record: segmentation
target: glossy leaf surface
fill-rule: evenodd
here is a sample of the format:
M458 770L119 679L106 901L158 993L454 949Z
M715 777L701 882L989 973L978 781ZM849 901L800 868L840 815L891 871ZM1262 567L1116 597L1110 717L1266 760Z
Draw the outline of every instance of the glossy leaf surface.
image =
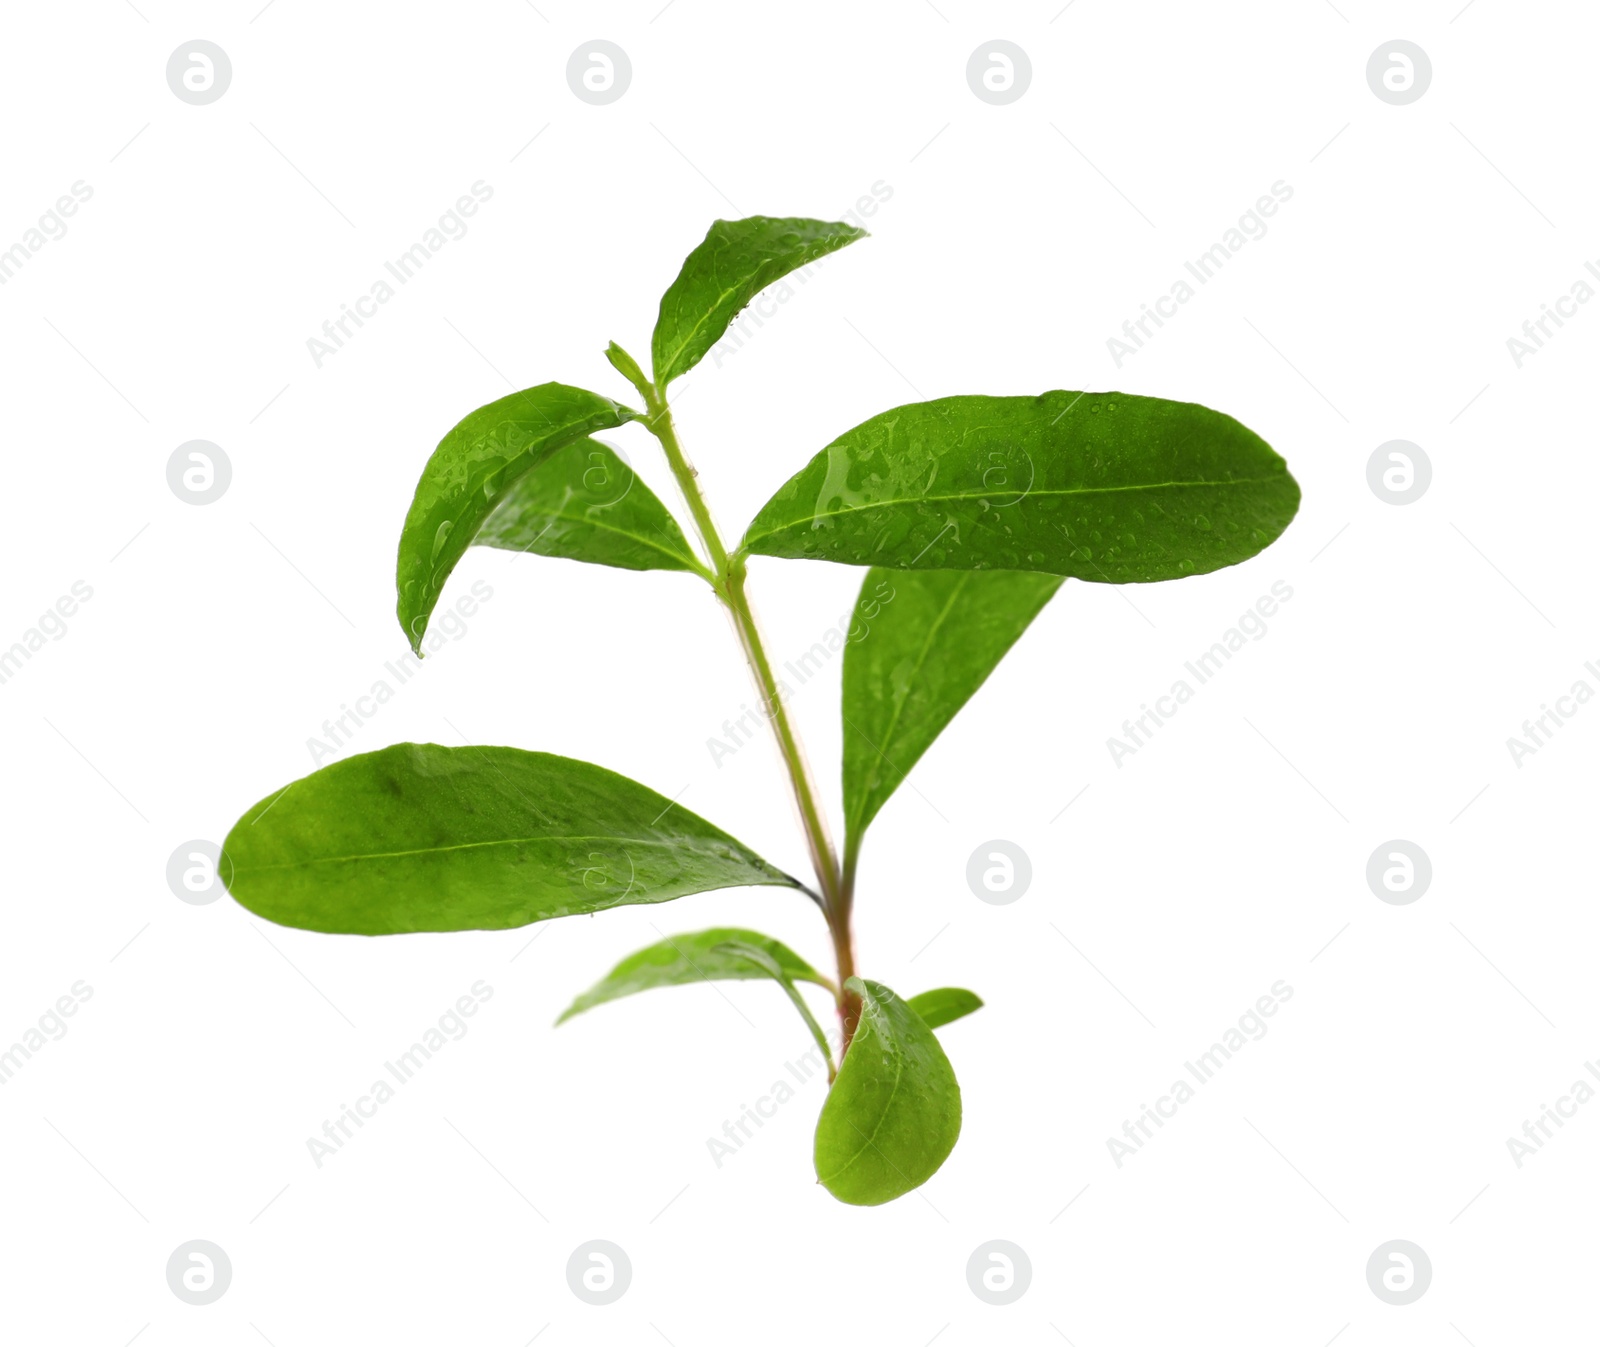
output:
M848 224L807 219L755 216L733 221L715 220L703 241L687 257L678 276L663 296L652 340L653 373L660 389L696 365L719 341L733 319L763 289L797 269L866 236L865 231Z
M720 927L706 930L669 936L626 957L595 985L577 997L562 1014L557 1024L598 1005L652 989L720 980L750 980L776 976L773 968L791 981L807 981L826 987L831 985L826 978L783 943L749 929ZM762 953L773 962L770 969L751 959L750 950Z
M511 748L400 744L331 764L263 800L240 819L224 843L219 872L232 894L245 908L273 922L310 930L371 935L515 927L540 920L629 904L657 903L697 892L748 885L793 885L795 881L704 820L637 782L587 762Z
M961 1093L950 1064L933 1033L903 999L875 981L851 977L845 985L862 997L861 1019L819 1117L813 1148L817 1177L837 1199L855 1205L879 1205L924 1183L941 1165L957 1141L961 1122Z
M907 998L907 1004L930 1029L939 1028L972 1013L983 1006L983 1001L975 993L963 988L949 987L929 990Z
M694 570L698 563L678 524L662 502L614 449L598 440L583 438L561 448L518 478L477 532L474 544L635 570Z
M875 568L866 573L856 611L861 617L842 656L843 774L847 858L855 856L867 826L929 746L980 686L1062 583L1060 576L1014 571L888 571Z
M505 397L473 411L446 434L426 464L402 529L397 561L397 617L413 649L419 653L429 617L452 570L490 516L522 476L560 448L597 431L614 428L637 414L599 395L557 383L547 383Z
M831 443L765 505L750 526L743 546L747 552L903 569L1030 570L1107 583L1152 582L1207 572L1245 560L1273 542L1293 517L1301 495L1283 460L1261 438L1227 415L1193 404L1121 394L1055 391L1036 397L959 396L903 406L867 420Z

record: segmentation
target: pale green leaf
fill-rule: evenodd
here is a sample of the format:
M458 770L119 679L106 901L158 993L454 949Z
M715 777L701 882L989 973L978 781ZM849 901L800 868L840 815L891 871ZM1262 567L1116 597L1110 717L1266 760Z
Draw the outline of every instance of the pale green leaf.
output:
M879 1205L922 1185L940 1166L956 1144L961 1124L961 1097L952 1067L932 1031L903 1000L875 981L851 977L845 987L861 996L861 1018L820 1115L813 1144L817 1177L837 1199L855 1205Z
M923 992L907 998L907 1004L930 1029L936 1029L972 1013L983 1006L983 1001L974 993L963 988L947 987Z

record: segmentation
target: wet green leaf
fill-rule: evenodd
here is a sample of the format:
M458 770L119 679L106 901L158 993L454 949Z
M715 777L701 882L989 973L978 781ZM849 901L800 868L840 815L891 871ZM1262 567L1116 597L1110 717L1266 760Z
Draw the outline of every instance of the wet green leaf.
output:
M840 1200L855 1205L879 1205L912 1190L936 1172L955 1145L962 1124L960 1090L948 1060L933 1033L904 1000L874 981L851 977L845 985L862 998L860 1021L818 1120L813 1156L818 1179Z
M475 544L634 570L696 570L698 563L676 520L661 501L610 445L587 437L559 449L514 482L473 539Z
M985 680L1062 583L1061 577L1030 572L1000 571L892 571L876 568L867 573L855 611L857 619L842 659L843 771L847 867L852 867L867 826L929 746Z
M1300 493L1283 460L1261 438L1230 417L1199 405L1122 394L1055 391L1036 397L957 396L897 408L865 421L830 444L767 502L750 526L743 545L745 552L904 569L1030 570L1106 583L1152 582L1207 572L1246 560L1279 536L1297 511Z
M688 255L678 276L663 296L652 342L654 381L660 390L693 367L714 347L736 315L763 289L797 269L866 236L865 231L851 225L806 219L756 216L738 220L714 222L703 242Z
M638 415L600 395L557 383L546 383L505 397L473 411L446 434L424 467L402 530L397 561L397 617L413 649L419 653L429 617L454 566L475 539L480 527L523 476L560 448L597 431L613 428Z
M558 1019L558 1024L598 1005L651 989L719 980L748 980L766 977L810 982L831 989L831 982L783 943L749 929L723 927L669 936L626 957L592 987L577 997ZM771 962L769 967L752 958L752 953L764 955Z
M707 890L744 886L798 884L725 833L645 786L588 762L511 748L400 744L331 764L262 800L242 817L225 840L218 872L235 898L250 911L279 924L317 931L368 935L517 927L531 922L629 904L656 903Z
M972 1013L983 1006L983 1001L974 992L960 988L949 987L929 990L907 998L907 1004L930 1029L936 1029Z

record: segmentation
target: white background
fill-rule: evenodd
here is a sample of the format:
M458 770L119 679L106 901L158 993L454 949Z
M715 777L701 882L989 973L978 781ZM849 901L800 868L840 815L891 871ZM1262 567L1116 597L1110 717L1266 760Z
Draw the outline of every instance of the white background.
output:
M12 11L0 63L6 146L0 248L12 245L79 179L94 195L0 290L8 501L0 646L18 639L77 580L94 596L0 691L8 864L0 945L0 1045L19 1037L79 979L94 995L1 1089L0 1337L21 1343L737 1343L846 1337L878 1343L1502 1343L1581 1339L1591 1316L1598 1102L1517 1168L1505 1143L1599 1056L1592 845L1594 702L1517 767L1505 742L1600 657L1592 616L1593 370L1600 306L1584 308L1518 369L1505 342L1599 257L1592 162L1594 17L1577 4L1143 3L734 5L485 0L451 7L101 1ZM780 889L728 892L521 931L369 940L308 935L173 897L167 858L311 767L306 742L405 648L393 615L393 547L418 471L453 421L516 386L557 379L628 397L599 354L613 337L644 356L659 294L715 216L840 215L880 182L892 190L863 242L829 259L745 348L683 381L679 427L728 534L832 436L889 405L953 393L1105 388L1202 401L1238 416L1286 455L1305 502L1283 540L1245 566L1154 588L1068 584L882 814L866 847L857 917L861 969L905 994L955 982L988 1005L941 1035L964 1087L964 1135L921 1193L876 1210L843 1207L813 1182L809 1144L822 1087L808 1086L719 1170L705 1145L806 1048L805 1030L769 985L676 989L550 1027L572 994L656 933L750 923L825 959L815 909ZM788 869L806 863L775 753L763 743L713 766L706 740L754 696L723 615L695 580L476 550L450 584L490 583L494 599L346 749L406 740L505 743L594 759L680 799ZM479 978L495 991L470 1028L320 1170L305 1143ZM798 656L850 606L859 576L828 565L757 560L751 586L777 659ZM305 344L480 179L494 194L460 237L320 369ZM1120 767L1105 743L1278 580L1294 590L1267 630ZM1144 349L1117 368L1106 341L1281 179L1293 199ZM1218 1077L1119 1169L1106 1144L1280 978L1294 996ZM1011 906L979 903L964 880L969 854L994 837L1026 848L1033 885ZM221 1301L192 1308L167 1289L167 1255L192 1238L223 1246L234 1276ZM837 811L837 665L792 703L831 806ZM197 37L229 52L233 84L209 107L180 102L164 80L169 53ZM1364 76L1373 48L1398 36L1428 51L1433 84L1409 107L1381 102ZM1032 86L1008 107L979 101L964 76L973 49L1001 36L1030 54ZM1415 904L1382 904L1366 884L1367 857L1393 837L1425 849L1435 878ZM234 477L222 500L196 508L167 488L172 449L197 437L223 446ZM1367 1257L1392 1238L1421 1244L1434 1266L1425 1296L1395 1308L1368 1289ZM628 1251L633 1285L606 1309L568 1291L566 1257L592 1237ZM1434 479L1420 502L1397 508L1367 486L1367 458L1396 437L1424 447ZM568 55L598 36L630 54L632 86L603 108L568 90ZM968 1290L967 1257L990 1238L1027 1250L1033 1284L1003 1309ZM677 501L650 440L631 427L614 436L665 500Z

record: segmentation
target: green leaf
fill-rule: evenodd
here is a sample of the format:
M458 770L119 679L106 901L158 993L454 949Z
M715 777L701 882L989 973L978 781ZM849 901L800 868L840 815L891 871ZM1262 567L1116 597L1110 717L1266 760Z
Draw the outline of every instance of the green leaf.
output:
M1300 491L1282 459L1263 440L1231 417L1198 405L1123 394L1055 391L1036 397L957 396L895 408L860 424L826 447L763 507L745 535L744 552L906 569L1030 570L1107 583L1153 582L1211 571L1252 557L1280 535L1299 507Z
M814 1159L818 1178L837 1199L855 1205L879 1205L922 1185L939 1167L955 1145L961 1124L961 1093L948 1060L931 1030L907 1004L887 988L870 980L850 977L845 986L862 997L861 1019L822 1109L815 1136Z
M615 341L611 341L603 353L615 370L631 383L642 396L646 396L650 390L648 381L633 356Z
M966 989L950 987L930 990L907 998L907 1003L930 1029L936 1029L972 1013L983 1006L983 1001L974 993Z
M332 764L265 798L238 821L224 843L219 872L234 897L251 912L279 924L324 932L375 935L411 932L510 928L545 919L632 904L656 903L702 891L751 885L799 885L721 830L639 783L587 762L511 748L399 744Z
M600 1004L652 989L717 980L748 980L768 977L811 982L831 989L830 981L780 941L748 929L720 927L702 931L669 936L626 957L592 987L577 997L558 1019L557 1025ZM771 968L752 961L752 950L771 960Z
M700 565L672 514L613 448L598 440L583 438L561 448L517 480L479 529L474 544L635 570L699 571Z
M902 572L874 568L867 573L855 611L858 621L842 656L843 773L847 866L852 867L867 826L929 746L974 693L1062 583L1061 577L1029 572L1001 571L948 571Z
M702 243L688 255L677 278L663 295L651 345L655 385L664 392L669 382L687 372L711 350L737 314L764 288L791 272L866 236L866 231L850 225L806 219L754 216L735 221L715 220Z
M547 383L509 395L472 412L445 435L425 466L403 527L397 559L398 618L414 651L419 653L429 617L452 570L486 520L522 477L561 447L592 433L618 426L639 415L599 395L557 383Z

